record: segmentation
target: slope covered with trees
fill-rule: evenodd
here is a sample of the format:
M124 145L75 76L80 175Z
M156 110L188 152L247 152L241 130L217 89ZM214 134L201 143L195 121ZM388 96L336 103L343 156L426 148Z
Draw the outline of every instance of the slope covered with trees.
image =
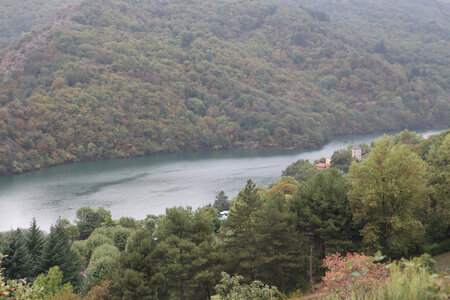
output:
M320 11L301 7L296 2L294 10L290 1L279 2L226 0L222 1L163 1L89 0L58 13L58 19L49 26L26 36L13 47L0 55L0 174L17 173L70 161L144 155L160 152L243 147L312 147L320 145L333 135L417 127L449 125L449 75L450 55L449 30L435 23L427 32L417 31L418 37L430 36L434 59L417 52L413 56L420 68L411 70L412 63L399 61L395 52L389 53L391 44L386 41L387 53L372 50L375 45L367 45L364 32L351 34L339 28L339 23ZM408 30L408 23L400 19L391 22L402 33ZM397 44L397 51L407 53L410 44ZM357 18L352 26L360 26Z
M0 49L2 49L13 44L21 35L29 32L33 26L46 24L49 23L49 19L54 19L56 16L56 10L64 7L67 5L82 2L78 0L23 0L19 1L11 0L2 0L0 3Z

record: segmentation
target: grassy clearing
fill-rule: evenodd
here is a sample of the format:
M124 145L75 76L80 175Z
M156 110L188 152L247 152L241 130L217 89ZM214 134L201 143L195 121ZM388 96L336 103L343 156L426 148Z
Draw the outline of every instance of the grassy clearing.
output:
M446 253L441 254L434 257L433 258L436 262L436 266L439 272L445 269L445 270L449 271L450 269L450 252L446 252Z

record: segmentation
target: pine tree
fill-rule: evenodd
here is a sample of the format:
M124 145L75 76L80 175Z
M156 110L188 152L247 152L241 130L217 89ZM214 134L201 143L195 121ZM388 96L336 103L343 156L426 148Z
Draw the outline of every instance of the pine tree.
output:
M159 261L160 271L165 277L167 286L167 295L169 299L177 298L180 299L206 299L210 297L213 291L215 282L214 278L219 279L219 272L212 262L214 256L215 250L212 246L214 235L214 228L212 220L217 217L215 212L209 208L199 209L194 213L191 208L174 207L166 210L166 217L162 219L158 227L157 236L160 241L155 252Z
M28 251L30 255L31 261L33 262L33 266L30 272L30 277L36 277L41 269L41 257L45 239L44 233L38 227L34 217L29 228L26 234L26 243Z
M220 192L216 194L215 199L213 206L216 209L220 212L222 211L226 211L230 209L230 201L228 200L228 196L226 195L224 191L220 191Z
M289 209L288 204L283 194L278 192L266 200L262 208L255 213L258 248L259 263L258 268L258 277L271 286L274 285L283 290L288 290L296 287L300 279L306 277L305 257L301 255L305 253L305 245L296 229L295 222L295 216Z
M8 237L6 247L4 250L4 255L6 255L2 264L2 266L4 269L4 274L7 279L20 279L25 278L31 276L30 271L32 268L32 262L29 255L24 236L21 230L17 228L17 230L11 232Z
M349 211L349 202L347 196L349 190L349 186L344 177L335 167L317 174L312 178L301 185L290 201L290 205L293 212L295 212L297 221L297 228L306 238L308 234L312 237L317 256L321 260L328 254L338 252L344 253L348 251L356 251L356 245L352 242L358 239L358 231L352 219L352 215Z
M165 282L163 277L158 272L157 261L154 254L155 248L158 242L155 238L153 231L146 229L140 229L133 234L129 239L125 251L121 253L119 260L118 266L113 273L111 283L111 293L115 298L124 299L163 299L159 296L165 293Z
M54 266L59 266L59 267L63 274L63 283L71 283L74 287L79 283L80 265L78 258L75 252L71 250L71 245L68 233L64 227L64 223L59 219L54 226L51 227L50 232L43 249L41 263L41 272L45 272Z
M233 202L228 219L224 222L223 229L223 236L228 259L229 258L231 273L236 272L244 276L251 281L255 280L258 264L257 257L259 247L257 234L255 226L256 220L256 212L261 208L262 202L261 198L252 180L248 180L244 189L240 191L235 201Z

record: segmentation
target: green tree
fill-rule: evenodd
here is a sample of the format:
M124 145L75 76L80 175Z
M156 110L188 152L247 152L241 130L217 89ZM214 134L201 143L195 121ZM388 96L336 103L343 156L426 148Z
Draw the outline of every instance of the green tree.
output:
M272 286L276 286L284 291L295 289L300 279L304 278L306 268L304 262L305 245L296 228L296 223L295 214L290 211L289 207L284 195L278 192L264 201L262 208L257 211L254 216L256 220L255 228L257 233L258 255L258 267L257 278Z
M67 295L65 294L68 293L73 295L73 299L76 299L75 295L72 294L73 289L70 283L63 284L63 274L58 265L50 268L47 274L40 274L33 283L33 287L41 290L42 295L42 299L51 299L55 296ZM69 299L68 297L63 299Z
M319 171L307 160L300 159L290 165L282 172L282 176L289 176L293 177L299 182L301 182L306 181Z
M45 239L44 233L38 228L35 217L33 219L30 226L27 232L25 238L26 236L26 243L31 260L33 262L33 266L30 272L30 277L36 277L39 273L40 269L42 250L44 245Z
M127 244L125 251L121 253L117 267L113 270L111 284L111 293L114 299L163 299L159 296L165 294L165 281L163 276L159 273L158 266L158 262L154 257L155 248L158 243L152 231L144 228L137 231L131 236Z
M255 280L257 274L259 246L256 225L257 220L256 213L261 207L263 202L252 180L249 179L244 189L239 192L235 201L233 201L229 216L223 226L224 241L227 255L232 266L231 268L233 271L243 275L251 281Z
M351 188L349 194L349 200L355 221L362 226L363 245L369 253L374 253L379 250L394 258L411 253L422 243L424 235L424 228L418 216L427 203L427 184L429 176L426 170L426 165L418 156L402 144L395 145L391 138L385 136L378 139L374 144L374 148L368 157L359 164L353 163L350 169L349 176Z
M59 267L63 274L63 283L70 283L74 286L77 286L79 282L80 264L77 253L71 249L71 244L68 233L65 228L63 223L60 218L50 229L50 233L46 240L42 253L41 270L48 270L54 266L59 266Z
M5 270L4 274L7 279L19 279L28 277L32 275L33 263L27 248L25 239L22 230L18 229L13 231L8 235L6 243L6 247L3 251L5 256L2 265Z
M166 216L158 223L157 236L160 241L156 248L156 256L159 262L159 267L160 271L164 276L167 287L167 298L172 299L176 298L183 299L207 299L211 297L214 288L215 280L219 276L217 266L214 266L213 260L217 252L213 247L214 235L214 229L213 218L217 218L217 214L214 210L206 208L197 210L194 214L191 208L174 207L166 210Z
M89 237L89 236L94 230L102 225L102 223L110 219L111 219L111 213L107 210L100 206L96 211L89 207L82 207L77 211L76 215L77 219L76 224L80 232L80 239L85 239Z
M228 196L226 195L224 191L221 191L216 194L215 199L213 206L214 208L220 212L222 211L226 211L230 209L230 201L228 200Z
M87 279L86 277L87 284L87 288L90 289L104 279L107 274L118 261L119 253L118 249L114 246L109 244L104 244L94 249L93 253L92 253L87 271Z
M430 165L431 175L429 184L430 188L430 205L425 222L427 226L427 237L429 242L434 243L439 243L449 239L450 235L450 162L450 131L448 130L435 137L426 156L426 162Z
M307 238L308 234L312 235L312 239L316 253L318 258L323 259L327 254L339 252L344 253L348 251L355 251L356 247L355 243L358 239L358 232L352 219L352 215L349 210L349 202L347 196L349 190L349 186L344 177L336 168L332 168L319 173L306 182L302 184L293 196L290 202L291 210L296 214L297 224L297 229Z
M349 168L352 162L351 151L343 149L334 152L331 158L331 167L335 167L342 171L348 174Z

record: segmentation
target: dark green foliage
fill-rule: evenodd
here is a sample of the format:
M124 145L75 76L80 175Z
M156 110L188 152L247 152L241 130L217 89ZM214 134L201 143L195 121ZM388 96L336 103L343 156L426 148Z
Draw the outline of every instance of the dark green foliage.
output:
M139 224L134 218L130 217L121 217L119 220L119 225L125 228L133 229L137 229L139 226Z
M340 1L336 5L329 1L303 1L305 8L293 9L289 0L273 1L204 0L165 2L156 1L88 0L79 5L59 12L57 22L22 39L13 50L0 54L0 174L18 173L71 161L138 156L161 152L246 147L314 147L323 144L332 135L416 127L447 125L450 118L447 97L450 85L448 73L448 28L426 22L434 19L428 7L415 3L412 10L429 12L424 20L419 20L423 28L410 21L411 11L403 0L399 5L408 17L381 18L369 24L360 14L373 18L371 12L380 9L392 16L392 12L384 8L393 1L382 1L385 5L372 1L357 12ZM396 27L393 38L385 38L386 29L374 36L370 31L376 22ZM373 46L383 39L388 52L383 55L373 53ZM354 21L352 26L342 25L341 19ZM411 33L411 26L417 29L417 40ZM353 28L361 28L362 32L358 34ZM402 37L402 42L395 41L395 37ZM335 17L338 12L346 17Z
M79 230L80 234L80 239L84 239L88 238L91 233L97 228L98 228L106 221L111 219L111 215L110 211L106 210L102 207L99 207L96 211L89 207L83 207L77 210L76 216L77 218L76 224Z
M140 229L131 236L125 251L120 255L119 264L112 276L111 285L111 293L114 299L159 299L160 290L164 290L164 283L163 279L158 273L157 261L153 258L155 249L157 242L152 232L146 229Z
M299 159L299 160L295 162L290 165L282 172L282 176L289 176L293 177L299 182L301 182L309 180L312 176L318 172L316 168L307 160Z
M32 270L33 262L28 251L24 235L20 229L18 229L11 232L8 236L6 242L6 247L2 251L5 256L2 263L2 268L4 268L4 274L7 279L17 279L29 277L33 275Z
M116 247L121 251L125 250L126 244L128 239L132 232L133 231L127 228L119 228L121 227L114 229L114 234L113 239L115 247Z
M221 191L216 194L215 199L213 206L216 210L220 212L223 211L228 211L230 208L230 201L228 200L228 196L226 195L224 191Z
M241 274L251 281L255 280L257 274L259 247L258 240L258 236L256 228L257 219L255 215L262 206L263 202L253 182L248 180L245 188L241 190L233 203L229 216L223 225L224 231L224 240L227 254L229 254L233 272Z
M69 235L60 219L50 229L50 233L45 242L42 254L41 265L41 271L44 272L55 266L59 266L59 267L63 274L63 283L67 283L69 282L75 287L79 284L80 276L80 263L78 260L78 256L71 248Z
M344 177L337 169L332 168L317 174L309 180L301 185L293 196L290 202L291 210L297 215L297 229L304 235L305 239L311 234L314 245L314 249L317 256L322 259L329 254L338 252L343 253L356 250L359 237L358 230L352 220L353 216L349 210L349 202L347 196L349 190L349 186Z
M35 217L32 221L30 227L26 233L26 243L27 247L33 267L30 270L30 276L35 277L39 274L41 261L41 257L44 244L45 238L43 231L41 231L37 225Z
M191 208L174 207L166 210L166 215L160 219L156 233L148 229L141 229L131 236L125 250L120 256L119 265L112 276L112 294L119 298L136 299L209 299L219 278L220 266L220 258L214 244L214 231L213 220L217 218L217 213L214 209L206 207L193 212Z
M156 248L155 254L160 263L159 268L165 279L166 289L165 295L159 295L168 299L209 299L213 294L214 286L219 276L220 261L217 251L213 245L214 235L213 218L218 218L215 210L209 208L199 209L195 213L189 208L175 207L166 210L166 215L159 223L157 232L157 236L160 241Z
M258 267L257 278L270 285L275 286L284 291L294 290L295 288L304 278L306 268L305 259L305 240L301 238L296 228L296 216L289 210L288 203L282 193L275 193L273 196L268 198L260 209L255 213L258 244Z
M446 130L439 135L430 138L431 144L427 147L429 149L425 155L425 161L430 165L431 175L429 184L430 192L430 205L426 216L424 222L426 226L427 236L428 243L441 243L450 238L450 188L450 131ZM427 141L422 142L424 145Z
M295 215L290 212L284 195L279 192L268 198L259 193L253 182L249 180L245 188L239 192L236 200L232 202L232 207L228 218L221 229L224 246L224 253L228 259L225 269L229 272L243 275L247 282L255 280L262 280L267 283L288 291L294 289L299 282L304 276L304 245L295 227Z
M348 173L349 168L352 162L351 151L352 150L345 150L341 149L343 150L338 150L334 152L331 158L331 167L335 167L340 170L346 173Z

